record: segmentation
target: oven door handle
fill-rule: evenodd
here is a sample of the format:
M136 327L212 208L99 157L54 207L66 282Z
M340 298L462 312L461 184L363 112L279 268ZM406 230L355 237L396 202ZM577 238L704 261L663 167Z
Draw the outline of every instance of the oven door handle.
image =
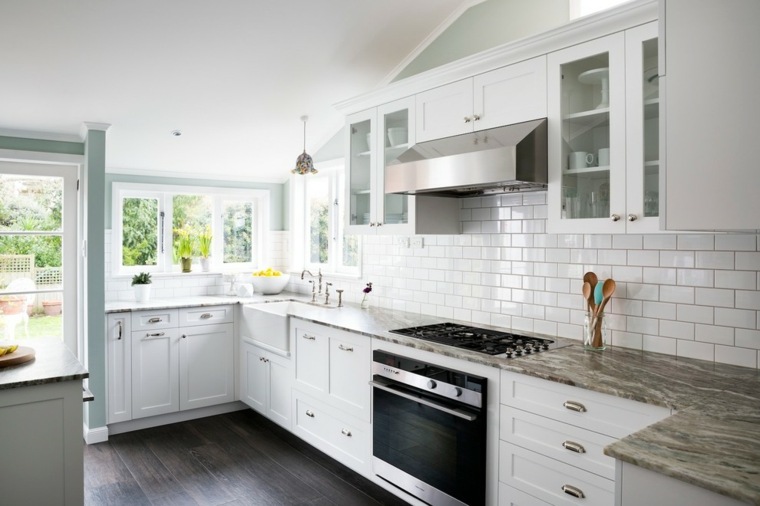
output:
M475 421L477 416L444 406L428 400L419 398L409 394L404 393L389 387L385 384L373 380L368 383L374 387L390 393L427 406L454 416L470 421Z

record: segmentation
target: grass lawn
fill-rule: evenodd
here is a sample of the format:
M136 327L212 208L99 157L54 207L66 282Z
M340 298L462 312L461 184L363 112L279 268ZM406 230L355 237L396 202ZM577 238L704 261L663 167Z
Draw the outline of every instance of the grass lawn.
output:
M45 337L43 338L55 337L62 338L62 315L53 316L35 315L29 317L29 339ZM17 321L15 328L15 337L18 339L26 339L26 335L23 323ZM5 336L6 319L0 314L0 338Z

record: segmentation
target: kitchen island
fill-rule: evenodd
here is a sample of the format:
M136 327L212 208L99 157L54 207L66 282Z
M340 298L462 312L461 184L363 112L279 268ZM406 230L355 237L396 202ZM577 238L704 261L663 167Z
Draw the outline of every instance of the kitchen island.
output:
M2 457L0 457L0 487L2 491L2 503L9 505L42 504L80 505L84 502L82 433L83 427L83 395L82 380L88 377L88 372L61 341L32 340L17 342L22 346L33 348L36 354L33 361L0 369L0 425L3 429Z

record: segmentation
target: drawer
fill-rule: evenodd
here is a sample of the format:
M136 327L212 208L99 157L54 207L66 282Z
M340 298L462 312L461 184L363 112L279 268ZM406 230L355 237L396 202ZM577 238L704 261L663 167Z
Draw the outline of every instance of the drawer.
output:
M503 405L500 411L500 438L505 441L563 462L612 480L615 480L615 459L604 455L602 448L618 440L614 438L559 422L555 420Z
M234 306L230 305L221 305L219 306L209 306L181 308L179 311L179 327L229 323L234 323Z
M297 387L303 387L314 393L322 393L327 394L329 390L329 336L312 327L316 327L295 319L292 333L294 344L290 347L295 353L295 383Z
M553 382L524 375L502 371L501 403L510 406L619 439L669 416L669 409Z
M552 506L551 504L541 500L526 493L502 483L499 483L498 502L498 506Z
M352 422L348 423L342 418L340 412L316 407L318 403L304 395L294 392L294 432L300 437L322 451L344 464L362 473L366 474L369 470L370 444L370 426Z
M501 441L499 463L499 481L555 506L585 505L594 506L612 506L615 500L615 484L613 480L609 480L520 447ZM577 493L583 497L575 497L570 493Z
M178 309L166 309L164 310L157 310L132 312L132 316L131 329L133 332L138 331L150 331L158 329L174 328L178 327Z

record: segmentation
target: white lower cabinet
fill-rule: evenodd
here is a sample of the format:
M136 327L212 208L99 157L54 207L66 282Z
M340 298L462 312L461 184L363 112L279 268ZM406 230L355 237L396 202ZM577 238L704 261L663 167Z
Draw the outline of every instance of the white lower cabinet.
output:
M132 312L128 321L116 314L108 317L108 402L109 424L230 402L235 400L235 376L233 306L220 306L212 308L187 308ZM190 326L180 326L181 321L194 323Z
M287 429L291 430L291 408L292 362L289 358L278 355L248 342L242 341L240 351L240 400L258 412Z
M611 505L615 504L615 460L603 454L603 448L621 438L671 415L668 409L519 374L503 371L501 375L500 438L499 460L500 504ZM519 491L516 498L512 496L514 490Z

